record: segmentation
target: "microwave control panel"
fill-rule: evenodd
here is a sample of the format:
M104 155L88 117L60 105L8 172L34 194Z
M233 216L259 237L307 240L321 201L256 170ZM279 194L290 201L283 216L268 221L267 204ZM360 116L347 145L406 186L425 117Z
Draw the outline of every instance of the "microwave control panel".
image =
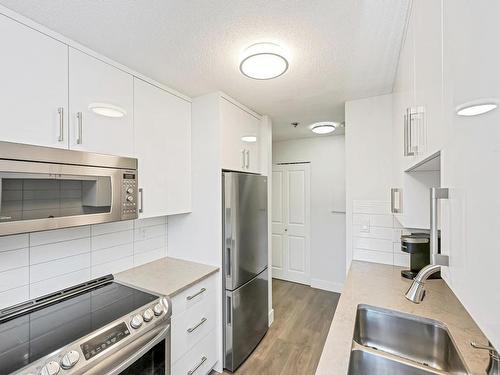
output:
M121 213L122 219L130 219L137 218L137 211L138 213L137 204L137 177L136 179L137 173L135 172L124 172L122 180L122 196Z

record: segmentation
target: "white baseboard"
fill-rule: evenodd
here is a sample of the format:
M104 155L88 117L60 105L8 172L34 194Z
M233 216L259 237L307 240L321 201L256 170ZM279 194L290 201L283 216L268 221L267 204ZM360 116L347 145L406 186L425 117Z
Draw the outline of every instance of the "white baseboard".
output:
M274 320L274 309L271 309L268 314L268 318L269 326L271 326Z
M343 283L327 281L328 280L316 279L312 278L311 281L311 287L315 288L329 291L339 293L341 293L344 285Z

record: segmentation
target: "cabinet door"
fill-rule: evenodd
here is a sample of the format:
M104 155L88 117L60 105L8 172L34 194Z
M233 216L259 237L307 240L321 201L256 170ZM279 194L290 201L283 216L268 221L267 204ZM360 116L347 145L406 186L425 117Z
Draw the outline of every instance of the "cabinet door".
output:
M500 301L498 295L500 254L494 240L500 224L500 217L497 210L500 205L500 177L498 170L500 163L500 109L477 116L463 117L456 114L455 107L471 101L490 101L486 98L500 98L500 51L497 47L500 30L498 19L500 12L500 2L483 0L472 1L464 0L444 0L444 103L447 143L442 153L442 186L450 189L449 199L441 203L443 217L441 235L443 252L450 255L450 267L445 270L449 273L447 280L454 292L495 347L500 348L500 326L498 316Z
M221 102L221 146L222 168L230 170L259 173L260 169L259 160L259 136L260 120L240 108L222 97ZM250 137L255 137L255 141L248 141Z
M0 14L0 44L1 48L0 67L0 137L2 141L34 144L38 145L63 148L68 148L67 114L68 104L68 71L67 60L68 46Z
M246 156L245 167L248 172L256 173L260 173L260 127L260 120L249 114L245 113L245 118L244 127L242 128L243 132L240 138L242 141L242 146L246 151Z
M77 50L69 48L69 88L70 128L70 145L71 149L126 156L133 155L133 76L108 64ZM122 117L111 117L96 113L89 108L93 105L103 108L117 108L118 112L122 112Z
M135 154L139 162L139 186L142 190L139 207L142 211L140 218L182 213L191 211L191 103L177 97L140 79L134 78L134 136Z
M413 6L413 12L415 32L415 86L416 104L424 109L424 126L423 133L424 139L417 159L421 160L441 149L443 140L442 79L442 2L438 0L417 0Z
M394 85L393 96L393 187L398 188L402 188L404 170L413 162L413 158L404 155L405 151L405 116L407 108L413 104L414 78L413 74L414 60L414 43L413 23L410 22L406 31L405 39L401 51Z

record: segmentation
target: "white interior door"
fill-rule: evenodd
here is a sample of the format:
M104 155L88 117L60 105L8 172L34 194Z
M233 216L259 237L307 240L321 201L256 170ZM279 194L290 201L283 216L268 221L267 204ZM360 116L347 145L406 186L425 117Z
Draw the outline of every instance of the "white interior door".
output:
M310 168L308 163L297 164L277 165L273 166L272 187L272 277L305 284L310 284Z

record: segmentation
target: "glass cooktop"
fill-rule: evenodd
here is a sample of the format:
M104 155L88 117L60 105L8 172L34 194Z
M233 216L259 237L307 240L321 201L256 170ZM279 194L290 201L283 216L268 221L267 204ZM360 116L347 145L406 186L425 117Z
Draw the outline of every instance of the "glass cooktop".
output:
M109 283L99 286L68 298L23 314L0 323L0 375L9 374L92 332L121 317L127 316L132 311L155 300L157 296L111 281Z

